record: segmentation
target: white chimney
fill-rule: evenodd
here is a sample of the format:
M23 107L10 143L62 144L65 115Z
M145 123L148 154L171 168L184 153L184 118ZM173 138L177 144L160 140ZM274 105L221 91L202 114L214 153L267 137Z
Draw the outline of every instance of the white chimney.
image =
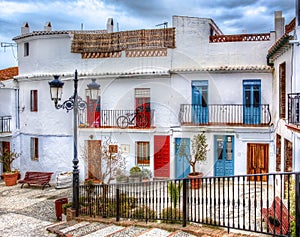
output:
M52 27L51 22L46 22L44 26L44 31L52 31Z
M113 19L114 18L108 18L107 23L107 32L109 33L113 33L114 32Z
M284 33L286 31L284 30L285 20L283 16L282 18L282 11L275 11L275 16L274 20L275 28L275 36L276 40L280 38Z
M25 22L21 28L21 32L22 36L23 34L27 34L30 33L30 30L28 22Z

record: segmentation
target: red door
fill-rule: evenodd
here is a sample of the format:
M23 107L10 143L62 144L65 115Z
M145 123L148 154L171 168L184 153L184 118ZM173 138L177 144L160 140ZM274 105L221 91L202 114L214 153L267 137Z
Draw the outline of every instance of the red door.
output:
M140 112L144 114L147 118L148 122L146 127L149 128L151 125L151 113L150 102L150 98L146 97L148 98L136 98L136 109L139 108L140 108L141 111Z
M154 177L165 177L169 178L170 176L170 137L168 136L154 136Z
M100 97L97 98L99 99L95 102L90 101L89 97L87 97L87 102L88 106L87 111L87 121L89 125L89 127L100 127L101 123L100 125Z

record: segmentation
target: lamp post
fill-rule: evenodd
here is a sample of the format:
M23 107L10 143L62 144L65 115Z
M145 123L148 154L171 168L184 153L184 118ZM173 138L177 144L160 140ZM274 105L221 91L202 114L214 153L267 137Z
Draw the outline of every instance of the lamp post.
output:
M87 108L87 104L82 98L78 96L77 87L78 89L78 79L77 70L75 70L74 85L74 91L72 96L61 104L57 103L62 99L62 91L64 83L60 80L58 75L55 75L53 80L49 82L51 99L54 101L55 107L57 109L64 109L68 112L73 109L73 158L72 163L73 161L73 190L72 205L72 209L75 210L75 215L78 216L79 204L79 172L78 167L79 159L78 161L77 142L77 134L78 114L78 110L84 110ZM91 83L87 85L88 89L87 90L91 102L97 101L99 94L100 89L100 85L95 82L93 78Z

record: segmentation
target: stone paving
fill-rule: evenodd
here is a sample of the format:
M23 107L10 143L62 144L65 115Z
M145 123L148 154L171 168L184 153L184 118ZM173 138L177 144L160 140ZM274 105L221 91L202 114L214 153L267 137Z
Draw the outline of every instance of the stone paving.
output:
M46 227L56 222L55 205L55 200L59 198L66 197L71 198L71 189L55 189L52 184L52 187L43 189L39 186L34 186L28 187L26 185L21 189L20 185L10 186L5 186L4 182L0 180L0 237L21 237L42 236L57 236L46 231Z
M52 187L43 189L39 186L34 186L28 187L25 185L22 190L19 184L9 187L5 186L4 182L0 180L0 237L36 237L51 236L49 237L59 236L57 232L48 230L52 228L52 230L59 230L59 234L64 234L60 236L116 236L134 236L149 237L153 236L157 237L162 236L183 237L204 236L208 237L213 236L231 236L250 236L241 233L233 234L235 233L228 234L221 229L201 227L196 225L189 225L183 232L180 227L176 228L172 226L167 230L158 223L141 223L126 221L116 223L110 220L106 219L101 222L95 222L95 220L80 219L71 222L57 221L55 211L55 200L66 197L71 201L72 192L71 188L61 189L55 189L52 184ZM84 233L84 226L89 226L90 233Z

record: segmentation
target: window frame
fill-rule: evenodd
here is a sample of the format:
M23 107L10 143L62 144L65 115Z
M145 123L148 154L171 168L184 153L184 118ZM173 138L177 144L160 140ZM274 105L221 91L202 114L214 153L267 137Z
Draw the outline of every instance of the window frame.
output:
M39 159L39 139L36 137L31 137L30 140L30 154L31 160L38 161Z
M136 144L136 161L137 165L141 165L148 166L150 165L150 142L148 141L137 141Z
M37 112L38 110L38 90L30 90L30 111L33 112Z
M25 42L24 45L24 57L30 56L29 55L29 42Z

